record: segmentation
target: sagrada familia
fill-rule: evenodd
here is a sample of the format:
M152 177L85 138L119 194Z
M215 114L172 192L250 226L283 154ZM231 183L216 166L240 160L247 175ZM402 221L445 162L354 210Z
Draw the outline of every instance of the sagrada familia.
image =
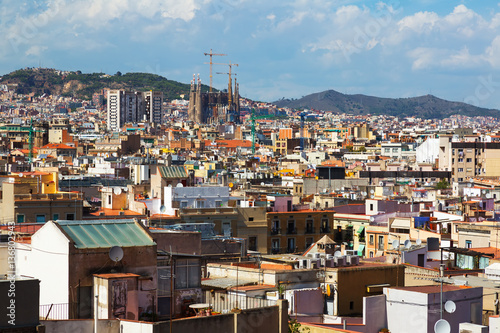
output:
M239 86L235 78L234 93L232 87L232 81L230 77L227 92L202 92L201 89L202 86L200 78L198 73L198 77L197 80L194 74L192 79L189 99L188 118L191 121L202 124L221 124L231 122L236 123L240 123L240 105Z

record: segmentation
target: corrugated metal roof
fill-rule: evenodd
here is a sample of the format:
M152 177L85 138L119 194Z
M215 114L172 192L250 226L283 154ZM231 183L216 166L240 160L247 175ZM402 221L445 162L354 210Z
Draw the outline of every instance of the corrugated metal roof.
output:
M174 178L186 178L188 177L188 173L185 167L183 166L158 166L159 170L162 177L163 178L171 179Z
M156 244L145 230L132 219L125 219L123 220L107 220L85 221L59 221L55 222L61 227L74 242L76 248L109 248L115 246L127 247L138 246L151 246Z

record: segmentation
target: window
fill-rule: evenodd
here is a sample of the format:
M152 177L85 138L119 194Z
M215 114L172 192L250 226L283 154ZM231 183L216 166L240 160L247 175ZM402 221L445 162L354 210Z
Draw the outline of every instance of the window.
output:
M459 163L463 162L463 158L459 158L458 161Z
M463 168L458 168L458 172L463 172Z
M472 160L471 158L467 158L466 161L467 162L469 163L473 161Z
M222 207L223 205L221 200L216 200L215 203L215 207Z
M287 241L288 246L287 251L287 252L291 253L295 252L296 248L295 243L295 238L288 238Z
M292 211L292 202L293 201L289 200L287 202L287 211L290 211L288 212Z
M198 259L184 259L176 261L175 272L175 289L199 288L201 285L201 275L200 264Z
M205 206L205 201L201 200L196 200L195 202L196 208L204 208Z
M384 250L384 236L379 236L378 239L378 249L380 250Z
M44 214L40 214L38 215L37 213L36 218L36 222L39 223L45 222L45 216Z
M249 217L249 222L250 222L254 221L254 217Z
M272 239L272 245L271 243L272 248L272 252L274 253L278 253L280 250L280 240L278 239Z
M112 201L111 196L111 195L108 195L108 205L111 205L111 199Z
M248 249L251 251L257 251L257 237L255 236L250 236L249 238Z
M465 248L469 249L472 248L472 241L470 240L466 240L465 243Z
M181 201L180 206L180 208L187 208L188 206L188 202L186 201Z
M59 214L55 213L53 215L53 220L55 221L59 219Z
M305 241L305 248L307 249L312 245L314 241L312 237L307 237Z
M23 214L18 214L17 217L17 223L24 223L25 221L25 215Z
M349 308L351 310L353 310L354 306L354 302L352 301L350 301Z
M73 213L67 213L66 216L66 220L75 220L75 214Z
M170 288L171 282L170 284L171 276L171 268L172 267L169 266L165 267L158 267L158 296L170 296L170 292L171 292Z
M370 235L369 238L369 244L372 245L374 244L374 235Z
M373 211L374 209L374 204L370 204L370 209L368 210Z

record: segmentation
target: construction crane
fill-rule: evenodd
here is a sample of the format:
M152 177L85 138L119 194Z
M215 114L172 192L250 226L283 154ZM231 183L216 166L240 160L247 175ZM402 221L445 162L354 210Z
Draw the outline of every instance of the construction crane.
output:
M300 115L300 134L299 132L300 138L300 151L303 151L304 149L304 122L305 116L304 112L301 112Z
M227 54L217 54L212 52L212 48L209 53L204 53L205 56L210 56L210 60L209 63L204 63L206 64L210 64L210 80L209 93L212 93L212 66L213 64L212 60L212 56L227 56Z
M234 64L230 62L228 64L222 63L215 63L213 64L222 65L228 65L229 67L229 72L227 73L216 73L219 74L227 74L229 75L228 90L228 105L231 105L232 101L232 75L233 75L232 71L232 67L234 66L238 67L239 66L238 64ZM236 75L235 73L234 75Z
M250 119L252 123L251 127L252 143L252 155L255 155L255 140L256 142L255 133L255 120L262 119L270 118L274 118L276 116L272 115L269 115L255 116L255 110L256 109L252 108L252 116L248 119Z

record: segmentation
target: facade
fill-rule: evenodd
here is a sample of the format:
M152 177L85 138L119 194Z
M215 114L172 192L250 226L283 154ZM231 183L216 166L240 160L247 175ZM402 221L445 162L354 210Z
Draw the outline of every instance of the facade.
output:
M93 289L94 283L94 274L123 273L130 273L142 276L141 287L137 292L138 312L143 313L153 311L155 306L157 278L156 271L157 258L156 244L147 230L139 223L132 220L111 220L109 221L49 221L33 235L29 244L23 243L17 243L16 270L19 275L30 276L40 280L40 305L47 305L46 310L50 304L57 304L66 319L92 318L94 295ZM114 261L110 259L110 249L114 246L120 246L123 251L123 260ZM126 312L122 318L138 320L137 316L133 318ZM39 314L45 317L47 313ZM100 291L101 297L105 294Z
M64 192L58 191L58 173L30 172L17 174L17 177L9 177L8 180L2 183L2 197L0 201L0 209L2 213L2 219L3 223L14 221L17 223L23 223L46 222L50 220L56 220L60 219L73 220L82 218L83 204L82 193Z
M163 92L157 91L148 91L143 93L144 105L144 119L151 123L157 124L161 124L163 115L162 111L163 99Z
M333 231L333 227L334 211L320 211L309 210L305 211L267 212L268 241L267 247L269 253L292 253L307 250L312 244L316 242L325 235L331 235Z
M434 325L440 318L440 285L419 286L398 288L384 288L384 293L386 297L386 305L388 329L392 332L434 332ZM462 288L458 286L443 285L443 302L452 301L456 304L456 310L452 313L443 310L443 319L447 320L451 327L451 332L459 332L459 324L465 322L476 324L482 324L482 302L483 288Z

